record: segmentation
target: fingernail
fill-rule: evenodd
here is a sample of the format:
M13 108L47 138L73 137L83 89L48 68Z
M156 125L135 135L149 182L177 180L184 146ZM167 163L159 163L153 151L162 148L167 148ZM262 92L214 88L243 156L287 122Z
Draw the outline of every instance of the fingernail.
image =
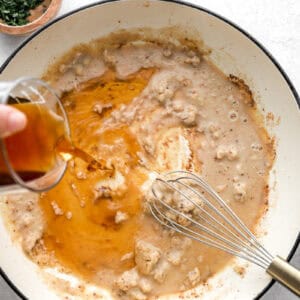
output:
M10 113L10 114L8 118L8 130L11 130L9 131L14 132L22 130L26 125L26 118L24 114L18 111L17 111Z

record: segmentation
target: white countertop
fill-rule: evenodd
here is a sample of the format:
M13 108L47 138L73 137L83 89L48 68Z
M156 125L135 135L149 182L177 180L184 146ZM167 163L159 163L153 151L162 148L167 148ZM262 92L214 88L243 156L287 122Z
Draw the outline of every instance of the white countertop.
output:
M241 0L191 0L189 1L211 10L234 22L247 31L267 48L283 68L290 78L296 89L300 92L300 0L253 0L249 1ZM25 38L8 36L0 33L0 65L4 62L11 53ZM264 300L271 299L286 300L299 299L276 284L263 298ZM64 0L59 13L61 15L69 11L97 1L90 0ZM0 300L14 300L19 299L9 288L4 281L0 277ZM300 249L298 249L298 253L294 258L294 264L300 266Z

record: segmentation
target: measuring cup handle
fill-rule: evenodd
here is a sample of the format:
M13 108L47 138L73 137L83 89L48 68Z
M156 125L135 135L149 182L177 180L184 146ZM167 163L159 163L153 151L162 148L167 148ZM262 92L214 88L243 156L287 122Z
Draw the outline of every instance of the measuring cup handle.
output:
M7 99L11 90L16 83L16 81L0 81L0 104L6 104Z

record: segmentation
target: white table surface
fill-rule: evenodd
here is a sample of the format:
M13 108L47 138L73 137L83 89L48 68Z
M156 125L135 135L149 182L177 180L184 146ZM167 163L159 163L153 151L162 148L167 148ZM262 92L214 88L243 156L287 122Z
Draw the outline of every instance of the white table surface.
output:
M192 0L188 1L209 9L231 20L240 26L258 40L269 50L286 72L290 78L296 89L300 92L300 0L252 0L248 1L244 0ZM23 37L17 37L7 36L0 33L0 65L4 62L11 53L25 38ZM262 299L283 300L293 300L299 299L278 285L276 283L272 288ZM61 15L69 11L97 1L90 0L64 0L59 13ZM15 300L19 299L0 277L0 300ZM294 264L300 267L300 250L299 248L293 260Z

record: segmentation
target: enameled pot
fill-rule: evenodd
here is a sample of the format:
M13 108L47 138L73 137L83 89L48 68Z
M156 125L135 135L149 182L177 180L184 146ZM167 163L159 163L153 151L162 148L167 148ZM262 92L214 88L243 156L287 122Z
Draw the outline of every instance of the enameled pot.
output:
M203 8L177 1L164 1L122 0L120 1L103 1L78 9L51 22L28 39L16 50L0 68L0 80L10 80L23 76L39 77L55 59L77 44L88 42L122 28L127 29L141 27L159 28L178 26L194 37L201 39L212 49L211 58L226 74L233 74L245 80L253 92L259 108L265 117L271 112L278 121L277 125L266 122L267 127L276 140L277 157L270 178L269 210L260 225L261 241L271 253L288 257L297 239L300 227L300 198L299 193L300 147L299 130L300 126L299 99L294 87L280 66L262 45L235 24ZM3 275L20 295L31 300L50 300L59 299L43 280L36 265L29 260L12 240L0 218L0 265ZM270 278L263 270L256 266L249 266L243 278L235 274L230 266L209 280L208 286L198 288L203 290L203 295L199 299L252 299L258 296L270 282ZM174 294L163 298L176 299Z

